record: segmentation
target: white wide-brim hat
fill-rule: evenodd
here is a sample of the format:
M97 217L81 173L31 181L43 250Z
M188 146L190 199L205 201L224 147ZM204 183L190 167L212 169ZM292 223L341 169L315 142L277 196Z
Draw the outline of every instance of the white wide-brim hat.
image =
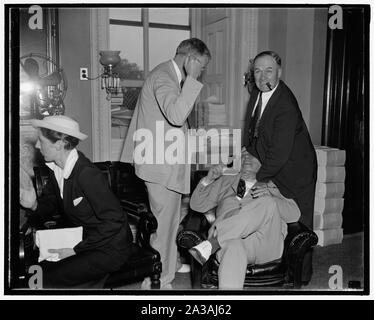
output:
M33 119L31 122L32 126L36 128L45 128L66 134L70 136L78 138L80 140L85 140L88 136L80 131L79 124L74 120L66 116L60 115L56 116L49 116L45 117L41 120Z

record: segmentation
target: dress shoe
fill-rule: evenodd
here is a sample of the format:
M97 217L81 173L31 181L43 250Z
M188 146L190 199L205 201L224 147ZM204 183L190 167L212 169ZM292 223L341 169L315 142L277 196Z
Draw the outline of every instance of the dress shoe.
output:
M212 247L211 243L207 240L206 240L188 250L190 251L189 252L194 258L196 260L202 265L206 263L210 256L212 251Z

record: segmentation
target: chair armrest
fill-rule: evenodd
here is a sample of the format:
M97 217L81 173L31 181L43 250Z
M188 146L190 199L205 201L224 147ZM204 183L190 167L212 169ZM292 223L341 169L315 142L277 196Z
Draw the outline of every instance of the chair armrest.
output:
M157 229L158 225L156 219L150 210L149 205L147 191L144 182L136 176L134 168L131 164L115 161L113 162L108 161L104 162L95 162L95 164L105 175L113 192L119 200L123 209L128 215L129 217L136 221L136 243L142 247L146 247L152 249L150 245L150 237Z
M282 260L281 258L266 263L260 264L248 265L247 268L246 275L255 276L262 275L260 276L272 275L283 272L282 264Z
M128 200L120 200L122 208L133 218L137 221L137 236L136 243L143 247L151 248L150 243L150 238L151 234L157 230L158 224L157 220L153 214L148 208L148 206L144 203L139 203Z
M196 212L191 210L186 216L181 223L179 231L177 235L177 245L182 248L189 249L195 245L206 239L207 239L207 235L210 225L204 214Z
M27 242L26 238L26 234L29 229L29 223L26 221L21 227L19 231L19 261L21 268L21 270L25 272L25 257L26 253L25 251L27 247L26 241Z
M295 288L300 288L302 281L302 270L304 257L307 251L309 250L318 243L318 238L316 234L306 226L300 222L288 224L288 234L285 241L285 246L283 256L284 262L286 265L287 274L286 277L288 282L293 282Z
M288 232L287 236L285 240L285 246L284 255L288 255L293 254L293 251L301 248L305 248L307 249L317 244L318 238L316 234L310 229L300 222L296 222L288 224Z
M123 209L129 214L133 215L139 219L144 213L148 211L148 209L145 203L132 201L130 200L121 199L120 202Z
M208 231L210 227L210 223L208 221L206 217L203 213L197 212L190 209L188 213L181 223L179 230L177 234L177 245L181 248L185 249L189 249L207 238ZM207 175L208 170L198 170L193 173L191 180L191 190L194 190L201 179Z
M27 219L20 227L19 232L19 250L18 273L18 277L19 283L21 287L27 286L28 270L31 265L37 264L38 254L38 250L34 243L34 239L35 229Z

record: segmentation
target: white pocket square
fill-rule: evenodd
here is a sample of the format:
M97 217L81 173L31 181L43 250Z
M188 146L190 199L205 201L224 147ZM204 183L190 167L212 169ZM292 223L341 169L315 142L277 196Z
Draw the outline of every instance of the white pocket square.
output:
M76 206L82 201L83 197L80 197L73 200L74 207L75 206Z

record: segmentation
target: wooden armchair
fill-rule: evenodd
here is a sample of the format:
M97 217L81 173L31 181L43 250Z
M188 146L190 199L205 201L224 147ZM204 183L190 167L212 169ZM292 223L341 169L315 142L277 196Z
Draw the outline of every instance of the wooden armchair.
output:
M109 275L104 285L104 288L114 288L126 283L135 282L136 279L142 279L149 276L151 280L151 289L160 289L160 276L162 269L161 261L159 252L154 249L150 246L150 237L157 229L157 221L150 209L146 187L143 181L136 176L133 166L127 163L115 162L94 163L101 171L107 175L112 190L120 200L123 210L128 213L129 222L134 238L134 249L131 257L120 270Z
M122 267L120 270L108 275L103 282L103 288L115 288L123 285L140 281L145 277L150 277L151 281L151 289L160 289L160 276L162 267L159 253L150 246L150 235L157 230L157 221L150 210L146 188L142 180L135 175L134 168L129 164L107 161L109 162L100 162L95 164L105 175L113 192L120 200L123 210L127 213L130 226L134 236L134 240L131 257ZM64 227L63 215L61 209L53 215L51 221L41 221L31 215L20 231L20 247L19 256L20 260L19 277L23 287L27 287L28 270L31 265L36 263L38 255L38 251L34 244L33 238L33 234L36 229L47 228L55 228ZM35 177L35 185L37 192L37 196L40 196L43 189L50 178L48 169L44 166L34 167Z

